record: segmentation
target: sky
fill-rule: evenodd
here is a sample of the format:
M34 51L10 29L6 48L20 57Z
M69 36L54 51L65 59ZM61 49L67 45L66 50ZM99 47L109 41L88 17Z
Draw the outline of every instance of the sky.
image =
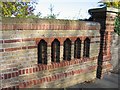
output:
M86 19L90 17L89 13L88 15L88 10L90 9L99 7L98 4L99 6L98 2L101 0L38 0L38 4L36 6L35 14L39 12L43 13L42 14L42 16L48 16L46 15L50 14L50 9L49 11L50 5L51 4L54 6L53 11L53 13L58 14L59 12L59 17L58 15L57 19L83 19L87 18Z

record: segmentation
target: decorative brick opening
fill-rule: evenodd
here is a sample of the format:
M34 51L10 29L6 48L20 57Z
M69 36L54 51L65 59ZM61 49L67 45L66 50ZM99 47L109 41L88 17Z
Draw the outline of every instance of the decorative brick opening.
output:
M56 39L52 42L51 49L51 58L52 62L60 62L60 41L59 43L58 39Z
M63 60L67 60L70 61L71 59L71 41L68 37L64 42L64 47Z
M74 58L80 59L81 55L81 41L78 37L75 41L74 46Z
M46 41L42 39L39 43L38 46L38 65L39 63L43 64L47 64L47 42Z
M90 47L90 39L87 37L84 41L84 48L83 53L83 57L89 57Z

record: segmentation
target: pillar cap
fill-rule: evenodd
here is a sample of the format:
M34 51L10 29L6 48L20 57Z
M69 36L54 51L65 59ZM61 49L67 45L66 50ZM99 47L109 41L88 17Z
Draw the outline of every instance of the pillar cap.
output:
M116 13L118 12L118 9L117 8L109 7L104 7L100 8L96 8L90 9L88 11L91 16L93 14L91 13L100 12L105 12L103 13L107 12Z

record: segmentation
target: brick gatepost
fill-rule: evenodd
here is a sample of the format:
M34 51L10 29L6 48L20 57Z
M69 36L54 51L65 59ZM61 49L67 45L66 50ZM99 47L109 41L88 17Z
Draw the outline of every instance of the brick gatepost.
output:
M90 9L89 12L91 15L91 19L92 21L96 21L100 23L101 25L100 33L101 35L100 48L98 60L97 76L97 78L99 78L103 77L104 73L106 73L110 71L111 69L112 71L112 64L110 63L111 59L111 51L110 47L111 49L112 34L114 31L114 21L118 11L118 9L113 8L109 8L103 7L105 8L100 8Z

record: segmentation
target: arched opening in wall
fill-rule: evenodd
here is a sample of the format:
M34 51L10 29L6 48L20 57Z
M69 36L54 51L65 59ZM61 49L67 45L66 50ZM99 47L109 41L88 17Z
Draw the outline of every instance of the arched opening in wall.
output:
M67 38L64 42L64 47L63 60L66 60L70 61L71 59L71 40Z
M58 39L56 39L52 42L51 49L51 58L52 62L60 62L60 41L59 43Z
M83 53L83 57L89 57L90 47L90 39L88 38L87 37L84 41L84 48Z
M74 46L74 58L80 59L81 55L81 41L78 37L75 41Z
M47 42L46 41L42 39L39 43L38 46L38 64L41 64L39 63L43 64L47 64Z

